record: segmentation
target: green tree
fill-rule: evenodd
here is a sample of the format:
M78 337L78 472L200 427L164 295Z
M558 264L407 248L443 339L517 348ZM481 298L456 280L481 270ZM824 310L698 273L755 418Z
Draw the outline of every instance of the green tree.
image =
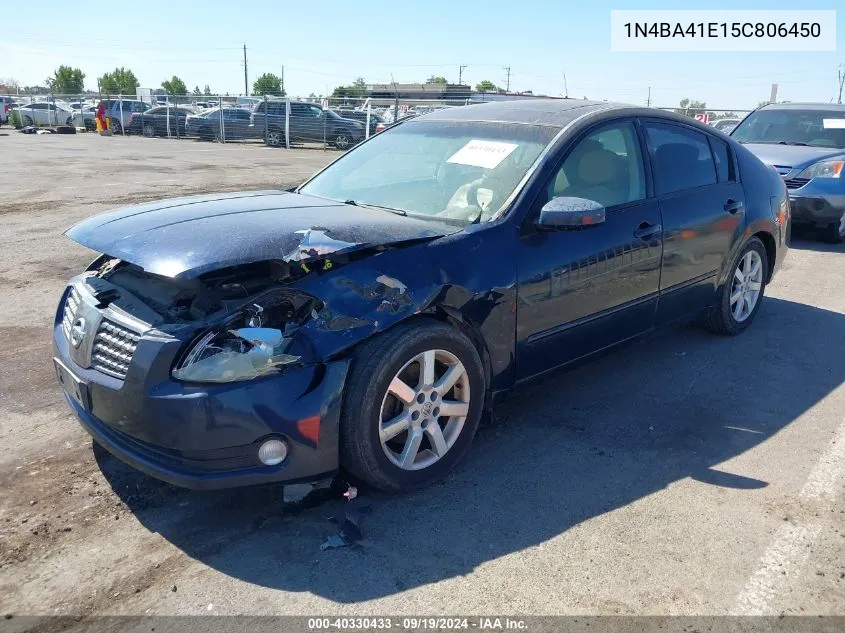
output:
M706 111L706 103L702 101L691 100L687 98L685 98L680 101L679 105L680 107L675 111L676 113L694 118L698 114L704 114Z
M285 92L282 86L282 81L280 77L271 73L264 73L255 80L253 86L253 94L257 96L271 95L274 96L285 96Z
M48 84L56 94L77 94L84 92L84 82L85 74L78 68L72 68L68 66L61 65L55 72L53 77L48 80Z
M363 99L367 96L367 84L363 77L358 77L352 84L344 86L339 86L335 88L332 94L333 97L337 97Z
M168 95L186 95L188 91L187 87L183 80L174 75L170 80L163 81L161 85L162 87Z
M448 82L446 78L442 76L431 76L426 80L426 84L447 84Z
M476 91L480 93L493 92L498 92L499 90L497 86L488 80L484 80L476 85Z
M119 67L109 74L108 72L99 78L99 83L101 92L111 94L120 94L135 95L139 82L132 71L123 67Z
M213 94L212 93L208 84L206 84L203 92L204 96L210 96Z
M198 85L196 85L192 93L193 96L200 96L203 94L202 93Z

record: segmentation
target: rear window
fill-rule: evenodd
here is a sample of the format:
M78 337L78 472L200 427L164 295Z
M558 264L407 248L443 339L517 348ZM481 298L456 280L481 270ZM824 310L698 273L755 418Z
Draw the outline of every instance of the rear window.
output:
M730 133L734 139L742 143L763 143L825 147L845 149L845 109L815 110L793 108L763 109L752 113Z
M707 136L703 133L685 127L658 123L648 123L644 126L653 151L656 165L656 178L659 190L664 194L717 183L716 168Z

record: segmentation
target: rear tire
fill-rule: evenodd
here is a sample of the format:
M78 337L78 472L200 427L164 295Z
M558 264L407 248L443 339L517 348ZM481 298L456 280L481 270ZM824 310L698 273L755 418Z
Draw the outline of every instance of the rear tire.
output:
M113 135L117 135L122 133L122 127L120 122L118 119L110 118L109 121L109 129Z
M478 352L470 341L451 326L433 320L402 325L362 345L355 353L345 387L340 429L340 457L342 467L355 477L379 489L390 492L402 492L424 487L444 477L466 454L480 422L486 390L483 368ZM429 373L425 372L424 365L432 367ZM402 430L397 430L396 421L402 424ZM393 394L398 391L404 394L401 398ZM442 393L435 391L439 383Z
M350 148L352 144L352 136L346 131L341 131L337 132L333 141L334 146L338 149L344 151Z
M751 325L762 303L768 274L768 258L766 250L759 238L753 237L746 242L731 266L728 277L723 286L719 303L703 318L703 326L708 330L715 333L734 336L743 332Z
M269 129L265 137L265 145L272 147L286 147L285 135L283 131L278 129Z
M33 120L30 116L26 115L24 116L23 117L23 125L24 127L33 126Z

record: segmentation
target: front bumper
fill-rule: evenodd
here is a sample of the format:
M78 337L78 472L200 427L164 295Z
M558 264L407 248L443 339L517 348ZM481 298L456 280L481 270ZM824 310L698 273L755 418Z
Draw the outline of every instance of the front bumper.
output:
M815 195L790 191L790 211L793 223L801 225L810 225L823 228L833 223L838 223L845 213L845 195Z
M337 471L340 404L349 361L287 367L282 373L240 383L192 385L171 380L169 368L185 341L145 335L139 343L124 381L77 364L70 355L69 345L58 316L53 332L55 357L84 385L82 403L65 391L65 396L84 429L103 447L129 465L152 476L178 486L197 489L215 489L274 482L293 483L320 479ZM268 438L284 439L288 447L288 457L278 466L264 466L257 458L258 445Z

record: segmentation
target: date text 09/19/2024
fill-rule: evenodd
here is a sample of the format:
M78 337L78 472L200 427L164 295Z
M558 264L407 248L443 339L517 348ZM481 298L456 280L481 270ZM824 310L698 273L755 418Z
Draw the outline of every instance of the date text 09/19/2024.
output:
M321 617L308 619L307 627L309 631L345 630L349 631L360 630L388 630L395 629L408 631L431 630L527 630L527 624L523 619L507 617L481 616L473 617L420 617L406 616L399 618L379 617Z

